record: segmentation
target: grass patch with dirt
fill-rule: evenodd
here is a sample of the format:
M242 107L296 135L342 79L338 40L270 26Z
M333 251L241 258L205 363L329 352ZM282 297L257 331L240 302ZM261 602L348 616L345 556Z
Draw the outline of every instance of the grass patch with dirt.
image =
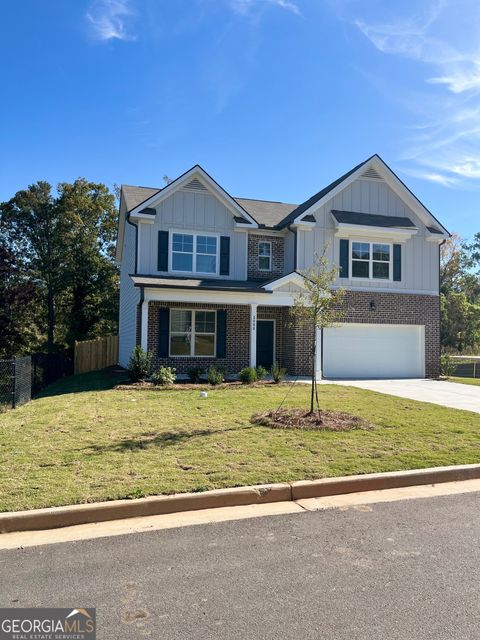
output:
M200 491L223 487L455 464L480 462L480 415L343 386L323 385L318 389L323 409L343 412L362 418L374 428L344 432L294 429L274 429L250 423L252 414L278 408L288 390L287 385L233 386L218 389L201 385L193 389L165 389L161 392L112 388L121 380L110 372L97 372L69 378L53 385L39 398L16 410L0 415L0 510L5 511L188 491ZM297 385L288 395L284 403L285 408L308 408L309 386ZM208 399L198 398L201 388L208 390Z

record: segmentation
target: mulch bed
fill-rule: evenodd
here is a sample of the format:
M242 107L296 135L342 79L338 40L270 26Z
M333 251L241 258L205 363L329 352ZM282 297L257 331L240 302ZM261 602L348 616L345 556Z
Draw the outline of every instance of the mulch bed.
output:
M266 380L258 381L250 385L246 385L237 380L224 382L217 385L211 385L206 381L202 381L198 383L192 383L186 380L169 385L155 385L151 382L146 381L142 382L127 382L114 386L115 390L161 391L181 389L186 390L205 390L214 389L237 388L244 388L264 386L270 386L274 384L272 380ZM288 384L288 382L282 382L281 384Z
M272 428L283 429L320 430L335 431L340 432L358 429L363 430L369 430L374 427L367 421L362 418L347 413L324 410L319 413L315 412L312 414L304 409L286 408L254 414L251 418L252 423Z

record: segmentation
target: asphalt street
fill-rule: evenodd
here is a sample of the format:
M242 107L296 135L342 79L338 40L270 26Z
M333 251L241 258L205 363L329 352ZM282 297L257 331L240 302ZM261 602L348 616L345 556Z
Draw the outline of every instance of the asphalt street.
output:
M474 640L480 637L480 492L414 500L203 525L0 552L0 606L97 607L98 640L189 639L396 640Z

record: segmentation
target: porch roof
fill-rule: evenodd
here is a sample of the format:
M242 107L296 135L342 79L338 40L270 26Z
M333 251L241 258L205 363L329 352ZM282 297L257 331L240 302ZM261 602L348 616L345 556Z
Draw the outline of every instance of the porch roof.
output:
M181 289L247 292L263 293L268 294L273 292L267 291L263 288L266 283L265 281L256 281L248 280L244 281L236 280L217 279L203 278L184 278L176 276L160 277L148 275L130 274L135 286L139 287Z

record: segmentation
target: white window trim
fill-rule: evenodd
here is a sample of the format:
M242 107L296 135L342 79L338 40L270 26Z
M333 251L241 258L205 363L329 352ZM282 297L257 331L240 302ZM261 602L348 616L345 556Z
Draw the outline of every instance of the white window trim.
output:
M271 272L272 270L272 241L260 240L259 239L257 247L258 253L258 264L257 262L258 271L265 272ZM263 257L268 257L266 256L260 256L260 246L261 242L263 244L268 244L269 246L269 267L268 269L264 269L260 267L260 258Z
M357 238L350 241L349 254L349 270L351 280L385 282L393 282L393 243L375 240L374 241ZM369 268L369 277L353 276L353 262L358 259L353 259L353 243L369 244L369 254L370 256L368 260ZM389 261L383 261L373 260L373 244L381 244L389 246ZM383 262L389 265L389 278L373 278L373 262ZM362 261L367 262L367 259ZM360 262L363 260L357 260Z
M168 263L169 273L192 276L193 275L207 276L214 277L219 275L220 263L220 234L187 230L169 229L169 261ZM185 271L175 270L172 268L173 258L173 234L189 235L193 236L193 246L192 261L193 271ZM216 238L216 252L215 256L216 260L216 268L215 272L204 272L196 270L197 256L197 236L210 237Z
M194 309L181 307L177 308L170 308L169 321L169 333L168 337L169 343L169 358L191 358L200 359L207 358L209 359L216 358L217 336L217 310L207 309ZM181 355L171 354L171 334L182 334L186 332L172 332L171 328L172 318L172 311L189 311L192 315L190 349L190 354ZM214 335L214 351L213 355L194 355L195 337L196 334L195 329L195 316L196 312L213 312L215 315L215 330L213 334L211 333L199 332L199 335Z

